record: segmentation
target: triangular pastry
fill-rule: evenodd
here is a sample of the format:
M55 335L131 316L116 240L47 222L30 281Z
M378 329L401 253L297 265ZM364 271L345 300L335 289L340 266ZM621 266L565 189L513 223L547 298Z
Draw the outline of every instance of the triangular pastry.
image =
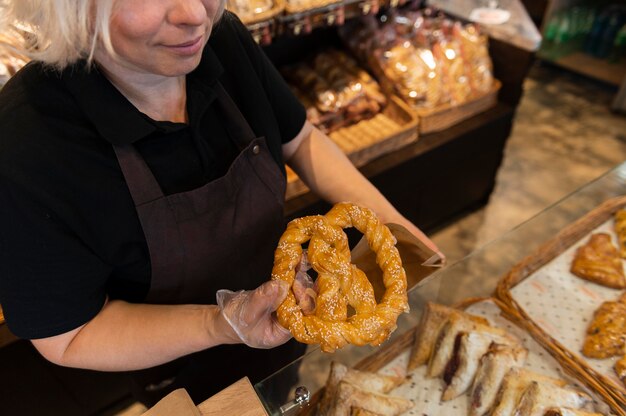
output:
M481 357L486 354L493 343L505 345L514 345L518 344L517 340L509 336L502 336L498 334L483 332L477 330L472 332L462 332L456 337L453 355L445 369L443 378L446 385L442 395L442 400L445 401L451 400L466 392L471 386L477 372Z
M620 289L626 288L626 278L624 275L622 261L618 251L611 242L611 237L605 233L596 233L592 235L587 243L577 249L571 268L571 272L579 277L601 285L613 288Z
M539 382L543 384L551 384L562 387L566 385L565 381L541 375L518 367L514 367L506 374L499 391L496 400L496 406L494 410L490 415L493 416L511 416L518 405L525 390L529 387L532 382Z
M547 409L554 407L564 407L576 409L580 409L591 401L591 397L579 391L562 387L556 386L550 383L540 383L534 380L524 392L514 413L515 415L524 416L543 416Z
M441 328L448 320L451 315L464 316L469 320L488 325L488 321L484 318L468 314L453 308L431 302L428 302L422 315L420 323L417 327L414 342L409 359L408 370L412 370L428 362L432 353L433 347Z
M393 389L403 381L402 377L384 375L352 369L338 362L331 362L331 367L327 381L325 386L325 390L319 405L318 413L321 415L331 414L329 412L332 406L337 393L338 384L342 381L346 381L362 389L379 393L386 393Z
M330 416L351 416L352 410L356 408L361 409L382 416L397 416L412 408L415 404L410 400L406 399L363 390L350 383L342 381L338 385L333 407L328 414Z
M505 342L509 344L517 342L517 339L510 335L504 330L470 320L463 316L451 315L447 322L441 329L438 335L429 361L428 372L428 376L432 378L442 375L448 363L453 356L456 337L461 332L479 332L501 337L503 339L510 339L510 342Z
M528 354L528 350L518 345L513 346L497 344L493 343L489 348L488 352L481 358L477 372L472 387L470 395L470 403L469 416L481 416L488 412L494 405L499 391L505 376L510 369L516 367L522 367L526 360Z

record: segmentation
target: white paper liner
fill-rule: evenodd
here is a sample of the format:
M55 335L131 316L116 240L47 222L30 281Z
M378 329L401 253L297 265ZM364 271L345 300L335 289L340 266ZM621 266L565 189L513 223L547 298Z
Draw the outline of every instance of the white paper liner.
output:
M615 301L623 291L605 287L579 278L569 271L577 248L586 243L592 233L604 232L612 236L613 244L617 245L617 237L613 227L614 223L611 219L595 229L551 261L536 271L517 285L511 291L512 296L536 324L570 351L582 359L591 367L599 373L607 376L618 385L622 385L613 368L619 356L606 359L593 359L585 357L581 352L588 325L592 321L594 313L604 301Z
M465 310L469 313L487 318L492 326L504 329L518 337L529 351L528 357L524 367L532 371L548 376L568 381L569 386L585 392L594 399L592 407L598 412L604 414L610 414L610 409L597 395L592 393L567 374L553 357L546 351L528 334L501 316L499 308L492 301L484 301L472 305ZM444 382L440 377L430 379L425 376L427 366L423 365L407 374L407 381L387 394L412 399L415 405L412 409L404 413L405 416L413 415L418 416L464 416L468 414L469 394L467 393L447 402L442 402L440 398L444 387ZM405 376L410 352L410 348L404 351L393 360L382 368L378 373Z

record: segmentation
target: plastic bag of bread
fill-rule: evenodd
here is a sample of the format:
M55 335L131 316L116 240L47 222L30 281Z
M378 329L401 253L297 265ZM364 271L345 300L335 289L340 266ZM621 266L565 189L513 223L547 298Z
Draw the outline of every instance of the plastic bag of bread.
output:
M258 15L267 12L275 6L272 0L227 0L227 8L234 13L245 23L254 19Z
M457 22L453 29L453 38L459 43L461 55L467 72L471 88L475 95L480 95L489 91L493 84L493 76L492 63L488 49L488 40L486 35L481 33L475 25L469 24L464 26Z

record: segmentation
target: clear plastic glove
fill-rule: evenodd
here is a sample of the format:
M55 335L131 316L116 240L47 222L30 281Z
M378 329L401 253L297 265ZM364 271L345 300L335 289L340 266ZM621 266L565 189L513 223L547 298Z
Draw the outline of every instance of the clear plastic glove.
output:
M285 298L289 288L287 283L282 281L268 281L252 291L241 291L235 292L227 290L219 290L216 294L217 302L221 314L233 329L242 342L253 348L268 349L281 345L288 341L292 336L290 332L279 324L273 313Z

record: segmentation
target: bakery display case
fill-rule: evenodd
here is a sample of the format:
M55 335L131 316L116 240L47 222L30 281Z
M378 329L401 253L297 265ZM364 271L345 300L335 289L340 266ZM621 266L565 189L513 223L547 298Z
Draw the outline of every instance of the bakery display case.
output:
M314 414L320 402L332 366L341 365L358 370L390 376L410 377L385 395L414 400L414 407L401 414L457 415L467 414L468 398L465 394L449 401L439 401L445 384L440 379L422 377L427 368L423 366L408 374L406 370L415 336L415 329L422 319L428 304L453 305L488 320L492 326L505 330L521 341L528 352L525 370L564 380L571 390L582 392L582 397L590 396L593 409L601 414L626 414L623 392L624 388L610 368L617 358L610 362L593 363L593 368L581 364L574 356L579 356L586 327L593 317L592 303L596 308L603 300L618 298L623 290L600 287L595 283L582 280L570 273L568 267L574 251L588 240L590 233L603 232L612 233L612 215L626 203L626 162L596 180L559 201L519 226L474 252L463 260L431 274L408 292L411 312L400 316L397 329L381 347L346 347L331 354L323 353L314 347L303 357L270 377L256 384L255 390L269 414ZM532 318L531 322L517 312L501 293L495 292L500 282L499 291L504 287L511 288L516 298ZM546 339L531 328L532 321L557 330L552 333L559 343ZM598 377L599 373L615 382L614 391ZM566 286L575 288L576 294L559 287L561 280L569 280ZM511 273L525 275L513 284L507 278ZM298 374L297 381L286 382L293 379L293 374ZM533 275L541 271L539 278Z

